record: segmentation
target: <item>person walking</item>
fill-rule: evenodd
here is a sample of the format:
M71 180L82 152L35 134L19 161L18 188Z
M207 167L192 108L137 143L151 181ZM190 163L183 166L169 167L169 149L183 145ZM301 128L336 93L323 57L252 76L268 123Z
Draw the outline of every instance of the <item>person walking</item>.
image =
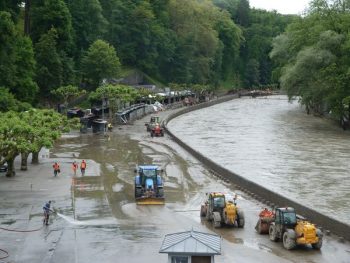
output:
M60 174L60 167L58 163L56 161L53 166L54 172L54 176L55 178L58 174L59 172Z
M72 164L72 168L74 175L75 176L76 176L76 172L78 168L78 165L75 160Z
M86 165L85 159L84 161L83 159L80 165L81 173L82 177L83 176L85 175Z

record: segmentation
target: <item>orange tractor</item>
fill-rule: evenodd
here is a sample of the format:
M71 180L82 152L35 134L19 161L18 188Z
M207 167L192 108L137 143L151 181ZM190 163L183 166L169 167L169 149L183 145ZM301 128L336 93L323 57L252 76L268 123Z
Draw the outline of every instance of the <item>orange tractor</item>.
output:
M151 137L159 137L159 136L163 137L164 135L164 131L160 124L158 123L156 123L151 129L150 134L151 132Z

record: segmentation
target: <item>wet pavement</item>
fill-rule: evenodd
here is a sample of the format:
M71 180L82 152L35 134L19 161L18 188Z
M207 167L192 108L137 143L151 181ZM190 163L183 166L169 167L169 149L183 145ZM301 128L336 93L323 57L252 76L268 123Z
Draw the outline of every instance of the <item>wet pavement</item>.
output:
M41 159L41 164L36 166L30 165L28 172L17 172L16 177L10 179L0 175L0 194L1 198L0 227L11 229L36 230L42 226L42 207L46 200L54 200L53 206L59 213L50 217L51 224L31 233L19 233L0 230L0 248L8 251L10 256L0 262L50 263L73 262L126 262L130 263L137 262L167 262L167 255L158 253L165 234L191 230L213 232L222 236L222 255L215 258L217 263L249 262L350 262L350 244L337 242L337 237L326 236L321 251L316 251L310 248L302 248L292 251L286 251L281 244L269 241L268 237L259 235L253 230L262 205L211 174L203 165L172 141L168 136L151 138L143 125L149 116L130 126L124 126L106 135L80 134L63 137L50 153L50 158ZM239 194L238 204L245 211L246 223L244 229L232 228L214 229L209 223L202 221L199 216L199 209L207 191L220 191ZM166 202L164 206L139 206L135 204L133 182L135 164L159 164L164 170L165 190ZM87 171L83 178L78 171L77 176L73 176L70 166L73 159L79 162L83 159L87 160ZM54 160L61 163L61 174L55 179L52 174L51 167ZM159 114L166 115L168 111Z

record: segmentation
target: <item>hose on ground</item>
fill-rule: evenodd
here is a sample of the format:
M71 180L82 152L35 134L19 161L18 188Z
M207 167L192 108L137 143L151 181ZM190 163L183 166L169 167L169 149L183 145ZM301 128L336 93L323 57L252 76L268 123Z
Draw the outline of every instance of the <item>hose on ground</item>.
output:
M41 230L43 227L37 228L39 229L25 230L9 229L1 227L0 226L0 230L2 230L12 232L19 232L21 233L34 232Z
M9 254L6 250L0 249L0 253L1 252L5 254L4 256L0 256L0 260L4 259L10 256L9 255Z
M44 227L37 228L39 229L26 230L10 229L5 228L1 227L0 226L0 230L2 230L12 232L26 233L31 232L35 232L40 230ZM5 254L4 256L0 256L0 260L4 259L8 257L9 257L9 253L7 251L0 248L0 252L4 253Z

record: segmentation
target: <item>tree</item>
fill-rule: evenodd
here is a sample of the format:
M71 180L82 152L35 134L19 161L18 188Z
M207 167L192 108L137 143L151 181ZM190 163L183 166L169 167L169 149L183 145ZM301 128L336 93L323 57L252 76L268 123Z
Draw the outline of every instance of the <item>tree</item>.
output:
M59 99L63 100L63 103L66 109L67 109L69 102L74 99L86 93L86 91L85 90L81 90L77 87L75 86L70 85L66 86L63 86L51 91L51 94L58 97Z
M35 46L37 66L37 74L36 79L38 84L40 88L40 92L42 96L48 96L50 93L50 91L61 86L63 81L63 73L62 62L57 49L57 42L58 36L57 32L55 28L51 28L47 33L42 35L39 42Z
M77 51L75 57L80 58L81 52L87 49L95 40L100 39L104 36L107 30L108 22L104 17L102 13L102 8L99 0L75 0L73 1L67 1L68 7L72 16L72 24L75 31L75 40Z
M12 93L11 94L7 88L0 87L0 112L15 111L20 112L18 111L23 111L27 110L31 108L30 104L23 102L18 101Z
M259 84L260 74L259 67L259 63L257 60L253 59L252 59L248 61L246 71L246 77L245 75L246 83L247 87L251 87L256 86Z
M20 5L22 4L22 0L0 0L0 9L1 11L5 11L11 14L11 16L14 22L18 22L17 21L20 11Z
M32 144L26 139L26 135L31 133L34 131L30 125L20 118L18 113L12 112L10 111L0 115L0 164L7 163L8 167L7 171L6 176L10 177L15 175L14 168L14 160L19 153L25 149L30 149Z
M27 170L27 158L30 152L33 154L33 163L38 162L38 154L42 147L52 147L54 141L58 139L62 132L70 130L68 128L76 127L78 119L73 119L69 120L64 116L52 110L44 110L32 109L28 111L19 113L10 111L0 115L0 164L7 162L8 166L7 176L14 176L14 159L21 153L22 161L21 170Z
M138 92L133 88L123 85L104 85L104 86L97 88L96 91L91 93L89 97L89 101L102 101L103 105L105 100L108 102L109 112L109 117L111 124L113 121L113 117L120 105L125 105L123 104L135 101L138 96Z
M56 40L57 42L57 49L61 51L62 50L68 54L72 54L74 50L73 39L73 30L72 26L71 15L67 6L63 0L38 0L32 2L30 11L31 27L30 33L33 43L37 43L41 38L43 34L45 34L53 28L55 28L57 36Z
M15 96L19 100L32 103L38 90L37 84L33 81L35 69L35 64L33 47L30 39L21 35L17 30L8 12L0 12L0 85L8 88Z
M278 63L281 74L280 80L282 88L286 90L289 98L298 96L302 105L305 105L307 112L312 112L322 115L331 112L335 118L342 118L344 107L343 99L350 95L349 84L350 86L350 76L348 71L348 67L350 60L347 55L350 50L349 46L350 40L348 33L348 29L350 21L350 14L346 11L349 7L347 1L324 1L318 0L312 2L309 14L306 17L298 19L287 28L286 32L274 40L273 49L270 55Z
M92 87L96 88L100 84L103 79L117 77L120 68L120 64L119 59L113 46L102 40L96 40L90 47L86 55L83 57L82 64L83 73L88 83Z

